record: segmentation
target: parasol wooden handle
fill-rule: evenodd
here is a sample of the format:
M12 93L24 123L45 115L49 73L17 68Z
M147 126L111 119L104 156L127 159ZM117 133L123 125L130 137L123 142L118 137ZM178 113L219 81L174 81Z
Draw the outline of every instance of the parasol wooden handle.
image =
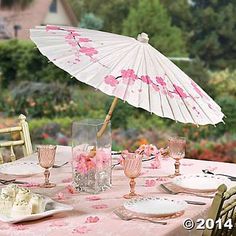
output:
M105 131L110 120L112 116L112 114L118 102L118 98L116 97L115 97L111 105L107 115L101 128L97 133L97 137L101 137Z

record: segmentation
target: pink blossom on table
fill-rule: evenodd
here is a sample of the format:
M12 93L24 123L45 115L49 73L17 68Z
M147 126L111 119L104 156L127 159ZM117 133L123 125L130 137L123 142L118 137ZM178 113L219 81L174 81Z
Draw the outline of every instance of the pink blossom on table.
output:
M165 182L169 181L169 177L165 177L159 176L161 177L157 177L156 180L157 181L161 182Z
M79 226L75 228L72 230L72 233L84 234L90 232L88 231L92 231L85 226Z
M90 216L86 219L85 223L97 223L99 221L99 217L96 216L92 217L94 216Z
M108 205L106 204L99 204L95 205L90 206L95 209L103 209L108 208Z
M55 195L55 199L60 200L65 200L66 198L65 199L65 194L62 192L60 192Z
M62 183L68 183L72 182L72 178L70 177L68 178L66 178L62 180Z
M35 183L31 182L29 183L23 184L20 186L25 187L30 187L28 188L33 187L38 187L41 185L39 183Z
M152 169L157 169L161 168L161 163L159 159L160 158L156 158L150 163L152 164L150 164Z
M162 86L164 86L162 87L166 86L166 83L162 77L158 76L156 78L156 82Z
M86 200L89 201L96 201L101 200L101 197L94 195L86 197Z
M47 25L46 27L46 31L53 30L59 30L62 29L58 26L52 25Z
M21 224L15 224L17 225L13 225L13 229L15 230L24 231L22 230L26 230L29 228L25 225Z
M109 86L115 87L118 83L119 85L119 83L118 79L117 81L115 77L111 75L107 75L104 80L106 84L111 85Z
M180 97L184 99L188 97L187 95L182 88L174 84L175 85L173 85L175 89L174 92L180 96Z
M156 185L156 181L153 179L147 179L145 182L145 187L154 187Z
M151 81L149 76L147 75L143 76L141 76L141 80L145 83L147 84L151 84L152 81Z
M70 194L74 194L77 193L76 189L71 185L67 185L66 190L67 188L67 190Z
M68 225L68 223L62 220L53 220L49 226L52 227L62 227Z
M95 48L89 47L82 47L78 50L82 53L83 53L88 56L93 56L93 55L98 53L98 52Z
M92 41L88 38L79 38L79 42L90 42Z

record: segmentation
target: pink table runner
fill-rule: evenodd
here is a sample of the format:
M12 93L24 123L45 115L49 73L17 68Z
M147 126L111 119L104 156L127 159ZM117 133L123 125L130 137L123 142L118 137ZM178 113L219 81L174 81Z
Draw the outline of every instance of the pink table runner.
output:
M169 195L159 188L159 184L170 180L168 179L159 177L168 175L174 172L174 162L173 159L161 160L161 169L150 169L150 162L146 162L143 168L143 174L137 180L137 184L136 188L137 192L146 196L151 196L168 197L174 199L186 199L206 202L207 204L203 206L188 205L184 214L180 217L167 220L168 224L164 226L139 220L123 221L114 214L113 210L123 204L125 200L122 196L129 191L128 179L124 175L122 170L118 168L113 171L113 188L98 195L93 195L82 193L75 193L71 185L71 168L70 164L60 168L51 170L51 180L57 184L57 187L50 189L41 189L36 186L32 187L32 191L47 195L57 201L72 205L75 210L59 214L36 221L21 223L13 225L0 222L0 235L5 236L21 235L26 236L31 235L44 236L58 236L83 235L94 236L98 235L105 236L131 236L166 235L171 236L182 235L201 235L202 232L194 230L189 231L184 229L182 225L185 218L191 218L195 220L199 218L205 218L211 203L212 199L208 199L194 196L184 195ZM235 164L186 159L182 160L181 173L188 174L201 173L201 170L206 168L228 174L235 175L236 166ZM60 164L71 159L71 147L58 146L56 158L56 163ZM34 185L43 182L43 175L34 175L33 177L21 178L16 179L30 182ZM17 161L38 161L34 154L31 158L24 158ZM1 179L6 176L0 175Z

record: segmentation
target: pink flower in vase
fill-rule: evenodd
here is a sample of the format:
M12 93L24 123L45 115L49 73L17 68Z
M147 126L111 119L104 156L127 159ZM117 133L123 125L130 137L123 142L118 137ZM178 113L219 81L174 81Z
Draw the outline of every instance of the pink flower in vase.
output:
M111 85L109 86L115 87L118 83L119 85L119 83L118 79L117 81L115 77L111 75L107 75L104 80L106 84Z
M82 53L83 53L88 56L93 56L93 55L98 53L98 52L95 48L89 47L82 47L78 50Z

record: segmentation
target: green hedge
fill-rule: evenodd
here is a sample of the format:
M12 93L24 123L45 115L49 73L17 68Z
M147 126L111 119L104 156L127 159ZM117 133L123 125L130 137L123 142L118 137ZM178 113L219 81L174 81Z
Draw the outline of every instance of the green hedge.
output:
M77 80L71 78L69 74L58 68L52 63L48 63L48 59L41 54L32 42L25 41L9 40L11 41L4 41L0 42L0 67L2 88L6 88L10 86L9 85L13 86L17 82L24 80L25 81L44 82L55 81L59 81L68 84L78 83Z

